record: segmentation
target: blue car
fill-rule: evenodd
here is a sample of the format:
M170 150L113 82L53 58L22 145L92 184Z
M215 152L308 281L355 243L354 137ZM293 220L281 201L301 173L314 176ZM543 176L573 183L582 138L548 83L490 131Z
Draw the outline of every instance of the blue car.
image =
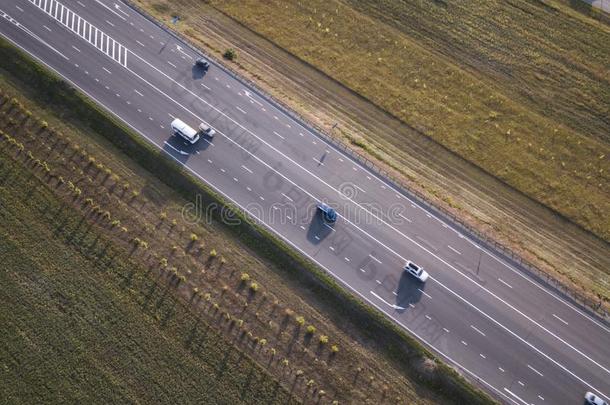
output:
M336 222L337 218L337 214L335 210L326 204L324 203L319 203L318 202L317 207L322 213L324 220L330 223L332 223Z

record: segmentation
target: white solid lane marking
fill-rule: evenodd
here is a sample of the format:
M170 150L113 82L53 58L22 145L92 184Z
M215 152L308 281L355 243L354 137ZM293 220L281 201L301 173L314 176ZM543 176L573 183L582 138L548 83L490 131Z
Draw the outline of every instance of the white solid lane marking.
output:
M512 289L513 287L509 284L500 278L498 278L498 281L508 287Z
M543 374L539 371L535 369L535 368L528 364L527 367L533 371L540 376L543 377Z
M432 297L424 291L419 288L418 287L418 291L419 291L427 297L431 299Z
M380 260L371 254L367 255L373 260L380 264L383 263Z
M355 188L360 191L364 193L366 193L366 191L362 188L357 185L354 185L354 189Z
M263 201L265 200L263 196L259 196L259 199Z
M470 325L471 328L480 334L485 337L486 336L485 333L484 333L480 330L474 326L472 325Z
M223 168L219 169L222 170L220 171L224 173L227 171Z
M517 382L522 386L526 386L525 385L522 381L518 380Z
M319 241L320 239L318 235L313 236L315 237L315 239Z
M253 171L244 165L241 165L242 168L252 174L253 172Z
M284 139L286 138L275 131L273 131L274 134L282 139Z
M112 74L111 71L104 67L101 68L109 74Z
M542 400L543 401L544 401L544 397L543 397L539 395L538 394L538 398Z
M481 358L482 357L484 359L486 359L486 356L481 353L479 354Z
M348 257L344 257L344 259L346 262L350 262L350 259Z
M136 44L137 42L140 46L145 47L145 45L141 42L138 40L136 40Z
M426 313L425 317L426 319L431 320L433 319L428 315Z
M77 0L77 4L78 4L84 8L86 8L86 7L81 1Z
M188 153L186 152L184 152L176 148L170 144L166 141L164 144L174 150L182 155L188 155Z
M121 15L116 12L111 8L106 5L99 0L95 0L96 2L114 14L120 18L124 21L126 21L126 19Z
M300 228L303 230L305 230L305 227L302 225L300 225Z
M72 48L78 52L80 53L81 52L78 48L73 45L72 44Z
M106 23L113 27L115 26L115 25L107 20L105 20Z
M284 193L283 192L281 193L283 197L284 197L288 200L292 202L293 202L293 199L288 196Z
M211 165L213 163L211 159L207 159L207 160Z
M365 270L362 268L360 268L360 271L363 273L365 273Z
M279 118L278 117L274 115L275 116L273 116L275 120L279 120Z
M252 191L251 187L248 186L246 187L247 191L251 192Z
M237 105L235 108L239 111L243 113L243 114L247 114L248 113L239 107Z
M42 26L50 32L52 31L50 28L45 25Z
M450 332L447 328L443 327L442 329L446 332L449 333Z
M201 82L201 86L208 90L210 90L210 88L204 84L202 83Z
M20 8L17 4L16 7L19 11L24 12L24 11L21 7Z
M513 397L522 403L522 404L527 405L531 405L525 401L521 398L508 389L509 388L504 387L504 390Z
M455 252L456 253L460 255L461 255L461 252L460 252L454 248L452 246L448 245L448 248Z
M553 317L557 319L561 322L565 324L566 325L568 325L568 322L564 320L555 314L552 314Z
M371 294L378 299L390 307L399 310L405 310L405 308L394 304L392 304L385 300L373 291L370 291ZM409 305L411 305L410 303Z
M238 179L235 177L233 177L233 180L236 182L238 182Z
M461 343L466 346L469 345L463 340L461 340Z
M335 249L335 248L331 246L328 248L332 251L336 250Z
M168 64L175 68L177 68L177 66L176 65L169 61L167 61Z
M134 92L139 95L139 96L144 97L144 95L136 89L134 89Z
M315 158L312 158L314 161L320 165L325 166L325 164L321 161Z

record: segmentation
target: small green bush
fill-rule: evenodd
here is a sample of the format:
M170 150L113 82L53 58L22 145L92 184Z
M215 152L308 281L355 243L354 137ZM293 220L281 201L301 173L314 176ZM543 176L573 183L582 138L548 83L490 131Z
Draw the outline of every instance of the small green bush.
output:
M314 334L316 332L316 328L312 325L309 325L306 330L306 333L312 335L310 334Z
M324 335L321 335L319 338L319 343L323 345L328 343L328 336Z
M302 326L305 322L305 320L303 316L298 316L297 318L296 316L296 321L298 325Z
M190 238L192 242L194 242L198 240L199 239L197 235L195 233L191 233Z
M337 345L332 345L331 347L331 351L332 353L336 353L340 350L339 349Z
M257 283L256 282L252 282L250 285L250 289L253 293L254 292L258 291L259 287Z
M217 256L217 251L214 249L212 249L209 254L210 257L213 258Z
M236 50L232 48L229 48L224 52L223 57L228 60L233 61L236 59L237 59L237 54Z
M243 282L249 281L250 277L249 274L244 272L244 273L241 274L240 280Z

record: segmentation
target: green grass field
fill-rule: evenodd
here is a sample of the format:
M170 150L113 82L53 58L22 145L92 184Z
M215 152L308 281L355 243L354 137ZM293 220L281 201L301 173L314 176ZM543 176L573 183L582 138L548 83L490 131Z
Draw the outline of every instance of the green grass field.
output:
M0 397L4 403L231 403L290 403L287 392L269 375L203 322L161 283L135 260L130 260L92 227L77 211L56 198L49 189L0 151L0 260L3 264L0 273L0 340ZM198 345L189 344L194 335L201 336Z
M514 187L605 239L610 241L610 69L610 27L585 17L560 3L522 0L512 2L473 0L467 2L371 0L361 1L326 0L300 1L210 1L212 5L343 84L409 125ZM374 144L385 137L383 133L361 134L365 141ZM191 0L182 0L173 7L193 7ZM409 153L409 144L398 145L401 153Z

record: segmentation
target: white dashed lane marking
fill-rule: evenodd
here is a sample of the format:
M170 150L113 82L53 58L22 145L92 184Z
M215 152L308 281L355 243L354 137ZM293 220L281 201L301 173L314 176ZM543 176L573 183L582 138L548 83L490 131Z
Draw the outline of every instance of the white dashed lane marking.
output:
M513 287L509 284L505 282L505 281L500 278L498 278L498 281L506 286L507 286L507 287L512 289Z
M367 255L373 260L380 264L383 263L380 260L371 254Z
M470 325L471 328L483 336L486 336L485 333L484 333L480 330L474 326L472 325Z
M568 325L568 322L567 322L555 314L552 314L552 316L558 320L566 325Z
M448 245L448 248L458 254L461 255L461 252L460 252L454 248L452 246Z
M530 365L528 363L527 367L531 370L533 371L540 376L543 377L543 374L539 371L534 368Z

